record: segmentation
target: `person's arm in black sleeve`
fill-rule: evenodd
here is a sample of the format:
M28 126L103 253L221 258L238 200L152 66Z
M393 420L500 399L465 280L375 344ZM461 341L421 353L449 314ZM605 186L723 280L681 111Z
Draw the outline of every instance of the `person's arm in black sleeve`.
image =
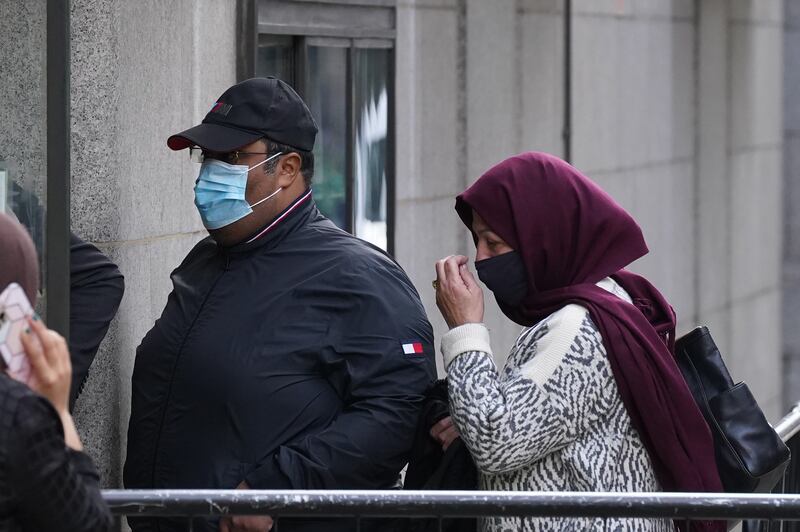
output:
M337 282L340 298L347 301L347 311L338 313L332 320L329 333L330 348L319 354L324 368L340 368L329 378L343 384L340 388L346 406L330 426L320 433L283 446L268 460L246 476L245 481L252 489L286 488L303 489L386 489L392 487L409 458L426 390L435 379L436 374L432 330L416 292L405 276L396 271L364 268L342 276Z
M124 279L117 266L94 246L83 241L72 232L70 247L70 285L70 327L69 342L73 371L73 379L70 395L70 410L74 406L98 349L119 306L124 292Z
M40 397L30 396L21 400L16 414L7 463L11 465L10 479L15 489L17 517L25 530L88 532L102 532L110 530L112 523L110 511L103 500L98 486L99 478L90 458L85 454L71 450L65 444L61 422L56 412L46 400Z

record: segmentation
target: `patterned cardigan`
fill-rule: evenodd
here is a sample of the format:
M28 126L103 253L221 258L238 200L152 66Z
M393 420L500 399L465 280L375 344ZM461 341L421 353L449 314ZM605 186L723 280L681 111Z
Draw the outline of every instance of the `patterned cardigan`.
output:
M585 308L572 304L564 307L536 325L523 331L513 347L502 372L495 368L488 331L483 324L468 324L452 330L442 338L442 351L448 374L448 390L452 417L479 470L481 489L509 491L557 491L646 492L660 490L651 461L622 403L600 334ZM613 530L658 532L675 530L671 520L546 518L506 518L486 518L480 525L488 531ZM629 302L629 295L609 277L597 284Z

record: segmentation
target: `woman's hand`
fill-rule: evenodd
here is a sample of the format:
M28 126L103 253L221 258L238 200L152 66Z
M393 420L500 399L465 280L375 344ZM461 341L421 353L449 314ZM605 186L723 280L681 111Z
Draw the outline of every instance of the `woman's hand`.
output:
M73 449L79 451L83 449L68 407L72 373L71 362L68 348L65 339L55 331L50 330L37 318L28 318L28 327L21 336L21 341L31 366L33 378L30 383L32 389L50 401L60 417L64 431L65 443Z
M32 389L49 400L55 408L59 414L68 410L72 371L68 347L64 338L55 331L47 329L39 319L28 319L28 327L22 334L21 341L31 366L33 378L30 384Z
M484 316L484 306L483 293L472 274L467 268L468 258L464 256L451 256L436 262L437 279L436 298L437 305L447 324L451 329L468 323L482 323Z
M430 436L442 446L443 451L446 451L453 441L460 437L459 433L452 420L451 416L447 416L432 426L429 432Z

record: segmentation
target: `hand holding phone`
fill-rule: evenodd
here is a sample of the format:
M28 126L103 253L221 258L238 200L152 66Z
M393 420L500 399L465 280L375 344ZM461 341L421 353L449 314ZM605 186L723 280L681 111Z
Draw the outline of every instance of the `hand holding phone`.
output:
M26 354L20 337L28 327L28 319L34 316L34 311L22 287L16 283L11 283L0 295L0 354L6 373L14 379L29 385L32 377L30 362Z
M68 346L64 338L56 332L48 329L35 314L22 288L17 283L11 283L0 295L0 366L0 371L4 371L12 377L24 383L48 400L58 412L64 431L65 442L70 448L79 451L83 448L68 407L71 382L71 363Z
M30 364L32 377L29 384L32 389L49 400L61 416L68 416L69 395L71 382L71 364L68 347L64 338L56 332L48 329L37 317L27 320L29 326L22 334L21 341Z

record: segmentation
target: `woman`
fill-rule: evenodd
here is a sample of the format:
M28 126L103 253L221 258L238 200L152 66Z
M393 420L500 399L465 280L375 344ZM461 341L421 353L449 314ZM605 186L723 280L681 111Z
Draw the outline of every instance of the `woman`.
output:
M68 408L71 379L71 369L69 353L63 338L36 318L29 319L29 326L21 338L34 375L32 389L10 378L4 371L0 371L0 531L105 531L110 529L113 519L102 499L98 487L99 478L89 457L82 453L82 446ZM33 305L38 289L38 265L34 245L24 228L5 214L0 213L0 293L13 281L21 285Z
M436 301L451 330L441 339L453 422L479 468L481 490L638 492L657 491L722 491L714 457L711 435L672 357L676 316L668 303L647 280L622 269L648 252L641 230L630 216L591 181L561 159L542 153L527 153L510 158L491 169L457 199L456 211L474 236L478 276L494 294L504 315L526 328L519 336L501 372L494 367L489 332L483 324L483 293L466 267L467 257L449 257L437 262ZM604 530L603 520L492 518L481 523L486 530ZM673 531L671 520L608 520L605 530ZM701 522L692 524L692 530L725 530L722 523Z

